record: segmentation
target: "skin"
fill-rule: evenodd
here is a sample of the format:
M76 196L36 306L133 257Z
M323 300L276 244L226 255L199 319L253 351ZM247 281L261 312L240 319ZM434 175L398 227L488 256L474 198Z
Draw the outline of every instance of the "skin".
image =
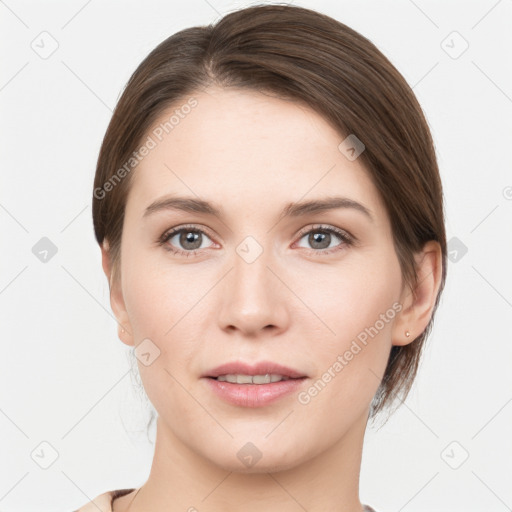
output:
M378 387L392 346L408 344L424 331L431 316L441 277L441 252L438 244L430 241L417 256L420 283L413 294L403 279L393 244L391 226L382 201L360 159L350 161L337 149L343 137L311 108L255 91L213 88L193 94L199 104L137 166L127 202L122 238L120 274L111 287L111 307L125 331L119 330L120 340L132 347L148 337L161 353L149 366L137 362L144 387L158 414L155 453L150 476L137 495L133 493L115 500L114 512L153 510L214 512L257 511L282 512L363 511L358 492L362 448L370 403ZM307 405L299 402L296 392L257 410L231 405L214 395L201 377L208 370L228 361L252 362L270 360L299 370L308 376L300 390L308 390L349 347L358 334L375 323L396 302L402 308ZM296 201L323 198L338 194L365 205L373 220L354 208L340 208L293 218L279 218L283 206ZM144 211L153 201L171 193L206 200L221 208L222 217L174 210L159 211L143 218ZM174 254L156 242L164 232L187 223L204 232L202 245L195 255ZM357 239L352 245L331 234L329 252L307 235L319 225L344 230ZM249 235L264 249L261 255L249 265L235 249ZM249 441L263 454L253 467L243 466L236 453ZM165 244L190 253L189 245L176 235ZM110 280L112 267L106 243L103 249L103 268ZM175 106L161 116L154 126L168 119Z

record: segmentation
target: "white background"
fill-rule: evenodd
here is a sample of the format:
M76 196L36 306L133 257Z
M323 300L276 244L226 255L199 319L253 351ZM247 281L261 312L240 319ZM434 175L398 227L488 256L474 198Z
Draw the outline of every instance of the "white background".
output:
M149 473L153 447L144 434L148 414L130 371L128 348L118 340L108 298L108 285L101 269L100 252L92 233L91 200L96 157L112 110L127 79L147 53L168 36L185 27L211 23L229 11L250 3L223 0L153 1L74 0L65 2L0 1L0 44L1 166L0 211L2 242L0 276L1 345L0 364L0 512L73 510L104 491L142 485ZM361 499L381 512L500 512L512 509L512 333L512 178L510 148L512 129L512 0L453 1L324 1L293 2L329 14L371 39L404 75L422 104L434 136L445 190L448 240L457 237L469 250L449 265L447 285L413 392L387 424L367 432L361 476ZM58 49L45 60L32 49L45 30L58 42ZM44 264L31 251L42 237L48 237L59 251ZM30 457L34 449L42 462L52 452L42 441L52 444L59 457L48 469L43 469ZM464 42L451 32L457 31L470 45L458 58L452 58Z

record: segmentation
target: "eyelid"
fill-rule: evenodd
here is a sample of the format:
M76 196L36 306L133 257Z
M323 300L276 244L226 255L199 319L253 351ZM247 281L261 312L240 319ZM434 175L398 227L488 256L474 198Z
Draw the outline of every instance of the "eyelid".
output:
M324 231L333 232L339 236L355 241L357 239L351 234L345 230L337 227L325 224L314 224L301 229L297 235L297 237L302 238L304 235L316 230L320 231Z
M186 230L202 232L212 238L212 234L211 234L209 229L204 226L197 224L184 224L182 225L178 225L168 229L164 231L164 233L158 238L161 240L167 238L171 234L175 234L181 231Z

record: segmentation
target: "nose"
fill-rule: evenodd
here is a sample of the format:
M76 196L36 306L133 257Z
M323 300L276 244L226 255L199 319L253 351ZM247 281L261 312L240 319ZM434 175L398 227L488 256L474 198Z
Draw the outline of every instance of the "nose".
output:
M263 251L254 261L245 258L243 252L233 254L232 262L232 269L223 281L220 291L221 297L221 305L218 320L220 328L226 331L236 331L248 337L261 336L264 332L274 335L286 329L289 321L289 313L286 306L286 301L291 299L286 293L286 287L278 276L279 272L276 263L267 252Z

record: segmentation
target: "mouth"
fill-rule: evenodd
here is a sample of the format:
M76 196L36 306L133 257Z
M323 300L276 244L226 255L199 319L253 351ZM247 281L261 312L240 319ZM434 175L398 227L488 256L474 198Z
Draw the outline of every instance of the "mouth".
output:
M308 378L308 376L299 371L272 362L264 362L253 365L237 362L222 365L208 372L202 376L209 385L210 389L220 398L234 405L251 408L265 406L286 396L299 389Z
M235 384L257 384L255 385L268 384L292 379L291 377L285 376L278 374L268 374L263 375L254 375L236 374L232 374L220 375L216 377L209 377L221 382L227 382Z
M239 361L234 361L223 364L205 373L202 377L207 377L233 383L244 384L262 384L284 380L302 378L308 377L307 375L298 370L284 366L280 364L269 361L264 361L253 364L246 363Z

